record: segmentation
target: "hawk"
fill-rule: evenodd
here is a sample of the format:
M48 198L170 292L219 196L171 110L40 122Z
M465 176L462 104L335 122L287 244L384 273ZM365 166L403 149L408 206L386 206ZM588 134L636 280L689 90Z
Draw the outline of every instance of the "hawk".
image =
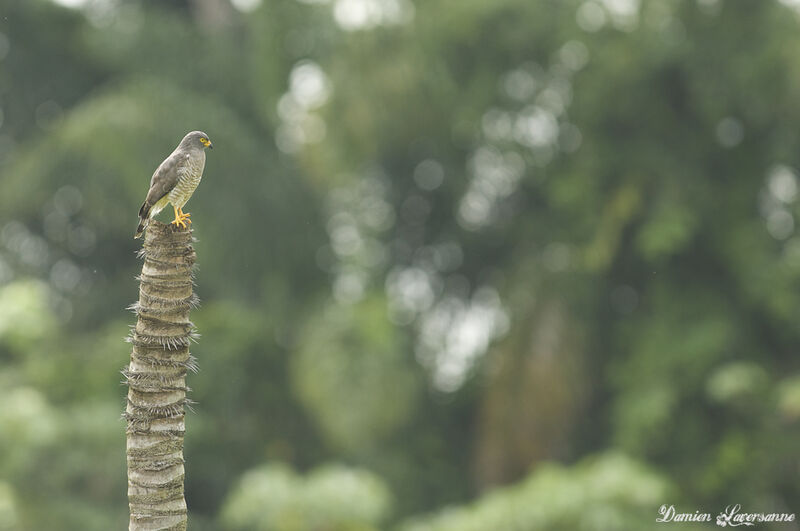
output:
M184 228L191 223L190 214L182 211L183 206L187 203L200 182L205 164L205 148L214 149L207 134L201 131L192 131L185 136L176 148L158 167L152 176L149 189L146 198L139 211L140 220L134 238L141 236L150 219L156 215L169 203L173 206L175 218L171 223Z

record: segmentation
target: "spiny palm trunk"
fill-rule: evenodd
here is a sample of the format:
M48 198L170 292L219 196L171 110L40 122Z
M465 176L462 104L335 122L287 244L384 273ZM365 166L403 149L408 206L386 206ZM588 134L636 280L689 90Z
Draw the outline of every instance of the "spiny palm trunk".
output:
M196 298L193 292L192 269L196 259L190 230L178 230L153 220L149 224L140 256L145 257L140 282L139 301L130 307L137 315L137 322L128 340L133 344L130 363L123 371L129 387L125 417L127 421L128 494L130 511L129 530L185 530L187 525L187 510L184 495L184 406L188 404L185 380L187 370L194 369L194 358L190 356L189 346L193 333L193 326L189 319L190 309L196 305Z

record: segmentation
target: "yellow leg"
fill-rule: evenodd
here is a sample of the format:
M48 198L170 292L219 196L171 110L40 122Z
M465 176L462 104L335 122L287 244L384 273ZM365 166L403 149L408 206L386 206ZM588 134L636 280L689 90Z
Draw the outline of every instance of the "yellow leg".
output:
M177 226L181 226L183 228L187 228L185 221L184 215L179 208L173 205L174 213L176 218L170 223Z
M190 213L183 213L182 208L178 208L178 212L180 216L180 219L186 223L191 224L191 220L189 219L191 215Z

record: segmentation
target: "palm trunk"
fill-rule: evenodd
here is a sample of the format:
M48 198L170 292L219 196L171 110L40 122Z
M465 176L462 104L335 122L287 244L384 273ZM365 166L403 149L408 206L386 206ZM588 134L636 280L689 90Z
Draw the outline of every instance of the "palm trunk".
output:
M190 309L196 305L196 297L193 292L192 270L196 257L192 244L191 230L178 230L153 220L149 224L140 256L144 257L140 283L139 301L131 306L138 319L129 339L133 346L130 363L123 371L129 387L125 417L127 421L127 457L130 518L129 530L185 530L187 525L187 510L184 494L184 471L183 444L185 428L183 407L188 404L185 381L187 370L194 369L194 359L188 352L194 326L189 319Z

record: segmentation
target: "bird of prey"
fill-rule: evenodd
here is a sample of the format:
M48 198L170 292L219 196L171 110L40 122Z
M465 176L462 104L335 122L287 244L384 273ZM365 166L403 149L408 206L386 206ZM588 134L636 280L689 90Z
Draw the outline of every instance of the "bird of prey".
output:
M187 223L191 223L190 214L182 211L183 206L187 203L200 182L205 164L205 148L214 148L207 134L201 131L192 131L185 136L176 148L158 167L152 176L149 189L146 198L139 211L140 220L134 238L140 237L147 226L150 219L156 215L169 203L173 206L175 218L171 223L177 226L187 228Z

